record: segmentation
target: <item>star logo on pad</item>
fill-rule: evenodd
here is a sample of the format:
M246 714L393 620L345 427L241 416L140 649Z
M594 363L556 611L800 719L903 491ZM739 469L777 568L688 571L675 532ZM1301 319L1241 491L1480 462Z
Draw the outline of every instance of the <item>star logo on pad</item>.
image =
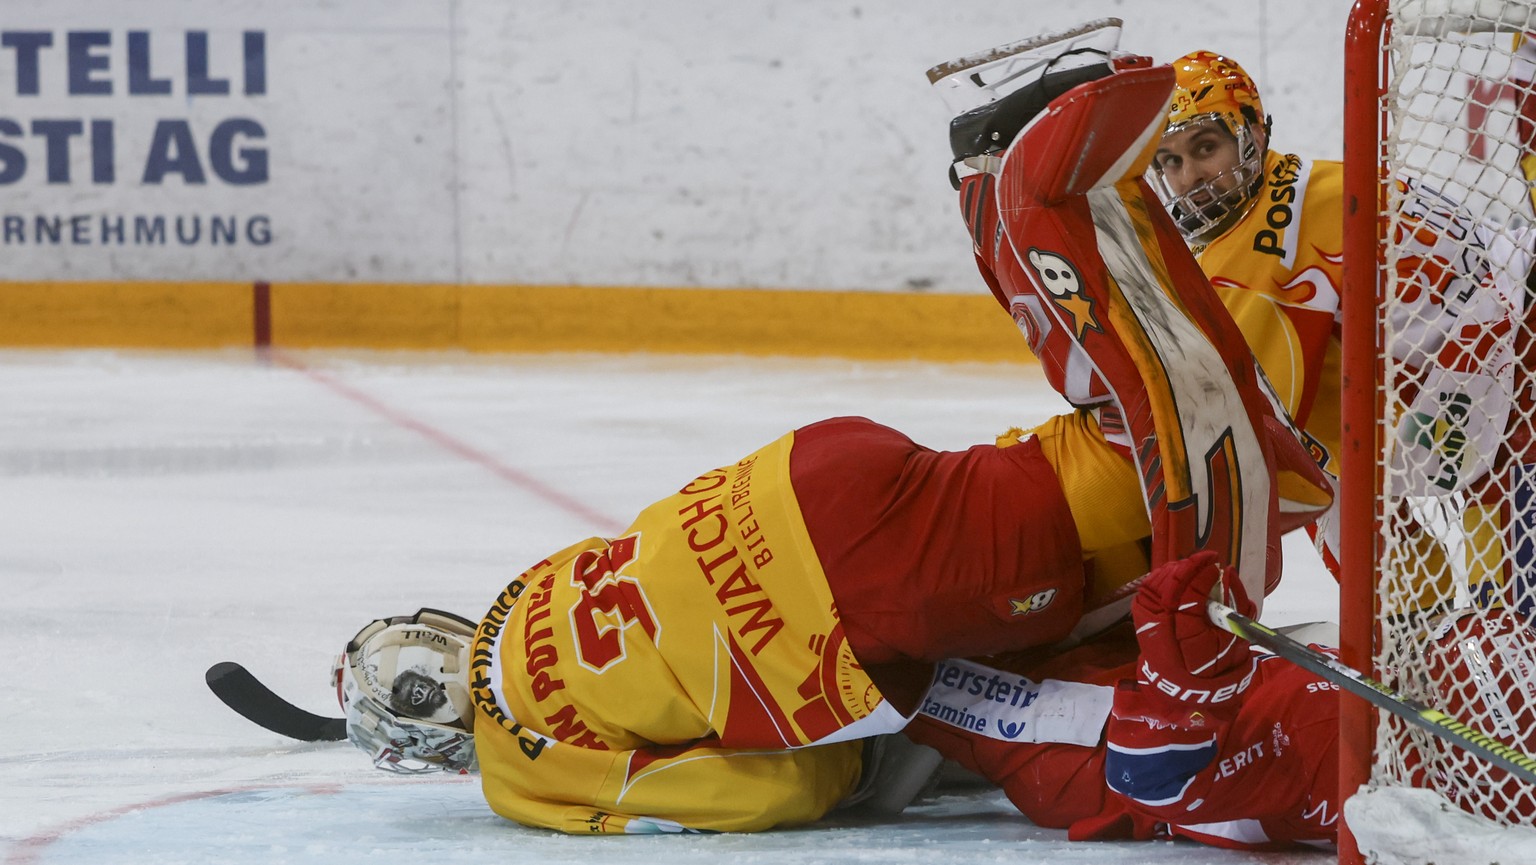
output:
M1027 254L1026 259L1035 276L1049 298L1066 317L1075 338L1080 342L1088 329L1103 332L1094 315L1094 302L1083 292L1083 281L1077 268L1068 260L1059 254L1031 247Z

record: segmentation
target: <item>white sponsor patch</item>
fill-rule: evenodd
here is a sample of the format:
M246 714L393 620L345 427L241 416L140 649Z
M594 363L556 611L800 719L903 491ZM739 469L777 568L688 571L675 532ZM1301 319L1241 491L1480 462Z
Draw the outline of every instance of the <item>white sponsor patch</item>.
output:
M997 740L1025 743L1058 743L1092 746L1099 742L1112 704L1113 688L1047 679L1040 682L965 660L949 660L938 663L932 684L921 705L920 714L954 727Z

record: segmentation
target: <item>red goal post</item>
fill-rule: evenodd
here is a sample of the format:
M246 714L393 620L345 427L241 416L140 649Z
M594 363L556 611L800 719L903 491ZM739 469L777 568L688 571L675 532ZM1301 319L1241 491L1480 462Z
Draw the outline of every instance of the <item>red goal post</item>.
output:
M1536 669L1523 663L1525 627L1536 615L1536 446L1536 343L1526 281L1536 157L1531 150L1536 104L1531 88L1536 50L1522 43L1523 33L1536 32L1536 0L1356 0L1346 34L1343 376L1343 445L1340 500L1341 644L1344 662L1425 703L1441 706L1525 751L1536 749ZM1531 824L1536 791L1439 745L1347 694L1340 707L1341 801L1360 790L1429 789L1493 826ZM1370 827L1345 810L1340 862L1360 862Z

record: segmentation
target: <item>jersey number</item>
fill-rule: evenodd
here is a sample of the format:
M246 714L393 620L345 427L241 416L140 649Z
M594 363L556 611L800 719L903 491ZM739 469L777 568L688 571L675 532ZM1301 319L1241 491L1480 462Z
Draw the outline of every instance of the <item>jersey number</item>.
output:
M581 597L571 608L570 615L577 646L578 659L583 666L600 673L626 656L625 633L637 624L652 642L656 641L659 631L643 589L635 578L621 573L637 556L640 536L636 534L615 540L606 549L583 552L573 564L572 584L582 589Z

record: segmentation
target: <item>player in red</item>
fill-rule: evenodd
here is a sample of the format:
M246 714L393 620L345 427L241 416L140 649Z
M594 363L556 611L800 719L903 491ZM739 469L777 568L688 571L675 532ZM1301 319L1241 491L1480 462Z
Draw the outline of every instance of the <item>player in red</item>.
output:
M1133 621L1063 653L1034 658L1028 654L943 666L909 735L999 785L1027 819L1041 826L1066 829L1073 840L1145 839L1179 835L1219 846L1258 848L1334 840L1339 812L1337 773L1337 688L1282 659L1249 651L1249 645L1208 622L1204 601L1218 584L1228 606L1252 612L1239 580L1224 572L1211 552L1162 565L1146 578L1133 604Z
M1252 611L1241 584L1206 552L1161 566L1146 578L1133 604L1133 622L1065 652L943 663L908 735L999 785L1027 819L1041 826L1066 829L1074 841L1184 837L1217 846L1258 850L1336 841L1341 808L1338 778L1339 692L1338 687L1211 624L1204 609L1214 590L1228 607ZM1460 687L1441 695L1442 708L1457 718L1495 718L1493 734L1509 737L1536 719L1536 687L1528 678L1536 663L1536 633L1511 612L1461 609L1438 616L1423 647L1429 665ZM1528 816L1532 810L1521 783L1481 759L1435 738L1413 769L1415 785L1432 789L1468 811L1487 807L1486 786L1501 786Z
M1186 837L1224 846L1258 847L1331 839L1336 829L1337 694L1331 686L1280 659L1259 656L1205 619L1204 601L1215 588L1230 607L1253 612L1242 585L1210 550L1166 563L1144 579L1132 605L1133 621L1068 650L1051 644L1072 626L1077 600L1064 590L1082 579L1047 466L1024 444L935 453L867 420L837 419L800 430L724 469L705 473L644 513L622 538L579 543L534 566L514 581L478 625L433 611L370 624L349 644L337 670L350 738L385 768L471 771L478 766L491 807L520 822L575 832L745 831L813 821L877 776L858 739L896 728L915 709L907 734L997 782L1028 819L1082 839ZM1504 649L1467 649L1469 634L1453 628L1439 640L1447 664L1520 657ZM777 635L795 633L830 608L840 610L828 633L812 634L802 655L768 652ZM783 511L799 501L811 542L797 541ZM942 659L936 646L992 655L970 660ZM1536 663L1528 630L1515 625L1527 662ZM1426 771L1455 778L1449 756ZM1056 518L1021 523L1005 517L1053 513ZM774 482L786 459L788 488ZM711 703L688 692L702 682Z

